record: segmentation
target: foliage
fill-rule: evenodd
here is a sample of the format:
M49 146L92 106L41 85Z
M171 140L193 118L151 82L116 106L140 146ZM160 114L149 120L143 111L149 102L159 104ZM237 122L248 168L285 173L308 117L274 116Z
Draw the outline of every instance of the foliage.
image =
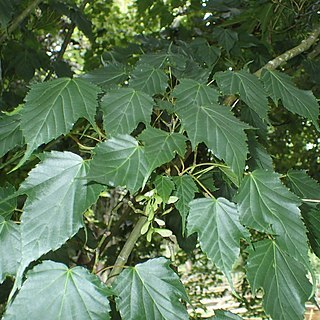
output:
M187 319L192 308L188 294L179 277L179 257L174 251L178 244L191 257L195 256L196 239L202 251L227 278L232 291L238 299L245 296L233 282L232 276L236 269L242 270L253 295L263 293L262 312L274 319L303 319L306 302L313 299L315 283L308 252L320 253L319 176L314 166L319 168L319 156L315 153L310 157L306 150L310 143L312 152L318 151L319 80L313 71L319 64L319 53L315 44L320 34L317 22L320 2L251 0L213 1L134 1L123 15L115 2L100 1L19 1L0 3L1 88L0 143L0 283L4 319L65 319ZM238 315L219 309L213 319L240 319ZM171 253L165 257L164 245ZM305 82L304 73L311 75Z

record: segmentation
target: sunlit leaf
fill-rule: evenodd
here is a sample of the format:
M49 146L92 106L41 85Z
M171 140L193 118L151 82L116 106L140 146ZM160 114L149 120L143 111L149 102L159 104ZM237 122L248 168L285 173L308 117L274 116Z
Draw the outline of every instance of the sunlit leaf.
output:
M154 182L155 187L157 191L157 194L163 199L163 203L166 204L167 203L172 192L174 188L174 184L170 177L164 176L157 176L157 177Z

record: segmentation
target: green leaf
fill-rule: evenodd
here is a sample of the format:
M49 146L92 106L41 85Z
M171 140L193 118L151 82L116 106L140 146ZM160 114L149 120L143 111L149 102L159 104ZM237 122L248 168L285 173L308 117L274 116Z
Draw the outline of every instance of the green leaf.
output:
M320 130L318 125L319 105L315 97L311 91L307 91L299 89L295 86L289 76L281 72L264 69L261 77L267 91L271 96L276 104L280 98L284 107L290 111L311 120L317 129Z
M192 80L183 81L174 89L174 96L177 98L176 103L176 112L180 118L187 132L194 149L199 142L204 142L219 159L223 159L231 168L235 172L237 176L241 176L244 169L247 153L246 135L244 130L250 127L239 121L232 113L229 108L222 106L215 102L217 98L215 89L199 84Z
M91 320L106 320L110 319L110 309L109 302L107 298L111 294L111 290L102 283L98 278L83 267L77 267L70 269L63 264L50 261L45 261L39 265L35 266L32 270L27 273L27 278L14 300L8 307L4 316L4 320L18 319L22 320L37 319L41 319L54 320L58 319Z
M245 71L244 69L240 71L231 71L219 72L214 75L214 79L216 80L218 85L220 89L225 95L234 94L239 94L241 100L242 100L263 119L267 119L268 105L267 94L262 84L256 76Z
M157 177L154 182L155 187L157 191L157 194L162 198L164 206L168 201L170 196L174 188L174 184L171 179L170 177L164 176L157 176Z
M108 92L102 99L101 107L104 114L103 121L104 119L104 128L108 135L125 134L130 134L137 126L141 122L148 124L150 121L153 105L153 99L148 95L140 91L136 91L134 88L121 88L117 89L114 89Z
M303 213L303 217L306 224L306 226L308 230L308 237L312 248L315 254L319 257L320 257L320 210L315 208L314 208L306 212Z
M195 199L189 203L190 209L187 225L188 235L190 235L197 232L202 251L224 272L230 283L232 283L231 272L233 264L239 256L240 252L240 238L249 237L248 233L244 227L239 223L239 213L235 204L224 198L212 199L203 198L201 199Z
M76 121L82 117L88 119L93 126L95 123L95 117L97 105L97 97L100 90L98 87L82 79L59 78L48 82L34 84L25 99L26 101L21 113L21 128L28 146L24 157L22 163L29 158L33 150L42 144L47 142L69 132Z
M0 285L7 276L15 276L16 273L20 264L21 254L21 241L20 226L16 224L12 221L8 221L4 220L4 218L0 216L0 244L1 242L0 251Z
M82 215L89 206L96 201L102 189L100 185L87 185L88 181L86 177L88 170L88 163L79 156L70 152L60 152L55 151L45 154L42 161L30 172L28 177L22 184L18 192L28 194L21 220L22 252L22 260L21 271L31 262L37 259L51 250L57 249L76 233L83 225L83 219Z
M208 319L217 320L240 320L244 319L235 314L225 310L218 310L220 309L213 311L215 312L215 316Z
M179 199L175 204L175 206L178 210L181 216L182 220L182 234L184 234L187 216L189 212L190 207L189 206L190 201L194 199L195 194L198 190L198 189L191 176L187 175L182 175L184 176L178 176L172 177L173 180L176 186L176 190L175 194Z
M315 200L319 200L320 202L320 186L317 181L310 177L306 172L306 171L295 170L291 169L292 170L289 170L286 177L293 192L301 198ZM317 204L318 203L306 202L309 205L316 206Z
M138 64L134 70L131 75L131 79L129 83L130 87L136 90L140 90L152 96L152 95L157 94L164 93L168 85L168 78L166 74L161 69L153 67L154 66L143 64Z
M5 115L0 116L0 157L1 157L16 146L21 146L23 143L23 138L22 133L20 129L20 117L19 113L11 116Z
M145 156L148 163L149 172L150 174L153 170L161 165L170 161L175 157L175 154L179 154L182 158L186 151L186 137L179 133L171 133L155 128L149 127L140 134L138 138L144 142L145 148Z
M202 64L206 64L209 68L214 66L217 62L220 57L221 53L219 49L208 43L206 39L197 37L189 44L186 46L190 46L193 51L193 55L196 59L198 61Z
M268 239L254 243L254 245L248 249L249 254L247 266L247 276L252 289L255 293L261 287L264 291L264 301L263 305L267 314L270 314L273 319L282 320L302 319L304 314L305 307L305 303L310 296L312 287L307 278L305 269L302 264L290 256L284 251L273 241Z
M228 53L232 49L238 40L238 33L229 29L217 28L219 27L215 28L214 29L213 35L215 39L216 38L220 46L221 45Z
M0 187L0 200L1 198L0 207L0 216L1 216L6 219L10 219L13 211L16 209L17 203L16 195L16 191L15 187L9 184L8 184L3 187Z
M249 139L249 145L250 157L249 162L250 168L256 169L261 168L259 169L273 170L273 165L272 158L263 145L258 142L255 137L253 139Z
M103 67L92 71L83 75L82 78L83 78L102 87L104 89L108 89L117 85L124 82L128 77L128 74L126 66L122 64L118 63L110 63Z
M299 199L286 188L279 180L279 175L273 172L257 169L244 178L240 186L238 194L235 198L239 205L241 216L240 220L242 224L262 232L270 233L274 235L280 248L299 261L304 262L307 267L309 265L306 229L301 219L300 211L298 207L300 203Z
M7 27L7 26L11 19L13 12L13 4L11 0L1 0L0 3L0 26L2 29Z
M143 184L144 179L146 179L148 172L148 167L143 147L139 146L138 142L132 137L128 135L117 135L119 136L113 137L105 142L98 144L94 151L95 154L91 163L88 179L104 184L114 186L126 186L131 193L136 192Z
M134 267L129 268L122 271L115 281L113 288L117 296L116 301L117 308L124 319L137 320L161 319L166 320L179 319L184 320L189 318L185 307L179 299L186 301L188 300L185 290L176 273L170 267L170 261L164 258L158 258L156 259L151 259L144 263L138 264Z

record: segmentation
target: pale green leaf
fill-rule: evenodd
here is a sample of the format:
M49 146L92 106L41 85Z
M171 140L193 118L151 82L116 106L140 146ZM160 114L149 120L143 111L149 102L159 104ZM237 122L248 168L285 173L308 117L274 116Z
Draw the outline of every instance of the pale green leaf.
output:
M234 94L238 94L243 101L263 119L267 119L268 106L267 93L264 88L262 84L256 76L245 71L244 69L240 71L231 71L219 72L214 75L214 79L216 80L218 85L220 89L225 95Z
M187 224L188 236L196 232L199 240L202 251L225 273L230 283L232 283L231 272L233 265L240 253L240 239L248 236L246 229L239 223L239 213L235 204L224 198L212 199L203 198L201 199L195 199L189 203L190 209Z
M114 89L110 91L103 97L101 106L104 116L103 118L104 122L104 129L108 135L125 134L130 134L137 126L141 122L147 124L150 122L153 105L153 99L145 93L131 88L121 88L117 89Z
M290 111L311 120L317 129L319 130L318 122L319 110L319 105L315 97L311 91L307 91L299 89L295 86L289 76L278 71L263 69L261 78L264 83L266 89L276 104L280 98L281 99L283 106Z
M215 89L199 84L192 80L187 80L180 83L174 91L174 96L177 98L176 103L176 112L180 118L185 128L194 149L198 143L204 142L219 159L223 159L231 168L239 178L242 174L244 168L248 150L246 142L246 135L244 130L250 127L239 121L232 113L228 107L222 106L215 102L217 98Z
M241 215L240 220L242 224L255 229L259 231L269 233L274 235L280 248L299 261L303 262L308 266L309 262L306 229L302 221L300 211L298 207L300 203L299 199L284 186L279 179L279 175L273 172L257 169L243 179L236 197Z
M268 239L254 243L248 250L249 254L247 266L247 276L252 289L255 293L261 287L264 291L264 300L263 305L267 314L271 315L272 319L279 320L286 320L303 319L305 308L305 303L308 299L312 291L312 287L307 278L305 269L302 264L290 256L278 246L276 242Z
M123 319L138 320L148 320L152 319L165 320L173 320L171 319L183 320L188 319L187 310L180 300L189 301L185 291L177 275L169 266L170 261L164 258L156 258L124 270L120 274L115 281L113 287L117 296L116 301L117 308L120 312Z
M154 185L157 191L157 194L162 198L164 206L168 201L170 196L174 188L174 184L171 179L170 177L164 176L157 176L157 177L154 182Z
M78 266L74 268L70 269L63 264L50 261L45 261L39 265L35 266L32 270L27 273L27 278L22 287L13 301L8 307L3 318L5 320L12 320L16 319L23 320L37 319L56 320L107 320L111 318L109 314L110 308L107 296L111 295L111 290L107 287L94 275L84 268Z
M175 206L178 210L181 216L182 220L182 233L184 234L187 216L189 212L190 207L189 206L189 202L194 199L195 194L198 190L198 189L191 176L187 175L182 175L184 176L178 176L172 177L176 187L176 191L175 194L179 199L175 204Z
M186 137L179 133L170 133L156 128L148 127L138 136L139 140L143 140L145 147L145 156L147 160L150 174L153 170L161 165L170 161L178 154L182 157L185 153L186 149Z
M157 68L150 65L146 65L138 64L134 70L131 75L131 79L129 83L130 87L134 88L136 90L140 90L150 95L151 96L155 94L159 94L164 93L167 87L168 83L168 78L166 74L161 69Z
M80 118L86 118L93 126L95 122L96 109L98 105L97 98L98 98L99 88L93 84L82 79L59 78L46 82L32 85L31 89L25 99L26 102L21 113L21 128L27 144L27 150L22 162L27 159L36 148L42 144L50 141L70 131L75 123Z
M22 133L20 129L20 115L16 114L11 116L5 115L1 115L0 118L0 157L1 157L16 146L19 146L23 144L23 138Z
M208 319L217 320L242 320L243 318L229 311L219 309L214 311L215 312L215 316Z
M57 249L76 233L83 225L83 219L82 215L89 206L96 201L101 190L101 186L97 185L88 185L88 181L86 177L88 170L88 163L79 156L70 152L60 152L55 151L45 154L42 161L30 172L28 177L22 184L18 192L28 194L21 219L22 255L21 273L30 262L36 260L49 251Z
M82 78L87 79L87 80L100 86L104 89L108 89L117 85L124 82L128 77L128 72L126 66L122 64L118 63L110 63L103 67L92 71L83 75Z
M128 135L119 135L99 144L94 150L95 154L93 158L88 176L88 179L104 184L112 186L125 186L133 193L137 191L143 184L144 179L147 177L148 171L148 167L143 147L139 146L138 142L132 137Z
M21 254L21 241L20 226L16 224L12 221L8 221L4 220L4 218L0 216L0 269L0 283L2 283L6 276L15 276L16 273L20 264Z
M16 193L14 186L8 184L3 187L0 187L0 216L4 217L6 219L10 219L12 213L16 208L17 204Z

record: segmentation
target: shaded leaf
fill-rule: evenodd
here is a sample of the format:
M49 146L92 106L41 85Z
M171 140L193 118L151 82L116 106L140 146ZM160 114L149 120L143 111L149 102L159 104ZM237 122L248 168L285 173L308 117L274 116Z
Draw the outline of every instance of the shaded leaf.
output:
M186 149L186 137L179 133L171 133L155 128L149 127L140 134L138 138L144 142L145 148L145 155L148 165L150 174L153 170L161 165L170 161L178 154L182 157L185 153Z
M51 250L57 249L76 233L83 225L83 219L82 215L89 206L96 201L102 189L100 185L87 185L86 177L88 170L88 163L79 156L70 152L60 152L55 151L45 154L42 161L30 172L28 177L22 184L18 192L28 194L21 220L22 252L21 272L32 262Z
M182 175L184 176L178 176L172 177L176 187L176 190L175 194L179 199L175 204L175 206L178 210L181 216L182 220L182 234L184 234L187 216L189 212L190 207L189 206L189 202L194 199L195 194L198 190L198 189L191 176L187 175Z
M20 264L21 252L21 241L20 226L16 224L12 221L8 221L4 220L4 218L0 216L0 269L0 285L7 276L15 276L16 273Z
M149 124L153 106L153 99L148 95L140 91L137 91L132 88L120 88L118 89L114 89L108 92L102 99L101 107L104 114L104 128L108 135L125 134L130 134L137 126L141 122Z
M168 84L168 78L166 74L160 69L154 67L150 65L146 65L138 64L134 70L131 75L131 79L129 83L130 87L134 88L136 90L140 90L150 95L151 96L158 93L164 93Z
M263 305L267 314L270 314L273 319L282 320L302 319L305 311L305 303L308 299L312 291L312 287L307 278L305 269L302 264L290 256L278 246L276 242L269 239L257 242L253 246L248 249L249 254L247 266L247 274L249 282L253 291L256 292L259 288L263 288L264 292L264 300Z
M94 275L84 268L78 266L74 268L70 269L63 264L50 261L45 261L39 265L35 266L32 270L27 273L27 278L14 300L7 309L3 319L7 320L12 319L28 320L31 319L44 319L53 320L57 319L84 320L105 320L110 319L109 313L110 309L109 302L107 297L112 294L111 290L107 287ZM49 304L48 297L51 297Z
M13 5L12 0L1 0L0 3L0 27L2 28L6 28L12 17L13 13Z
M16 191L15 187L9 184L2 187L0 187L0 200L1 198L0 205L0 216L4 217L6 219L10 219L13 211L16 209L17 203L16 195Z
M157 191L157 194L163 199L163 203L164 205L167 203L170 196L174 188L174 184L170 177L164 176L157 176L157 177L154 182L155 187Z
M119 135L97 145L94 151L95 154L91 163L88 179L104 184L114 186L125 186L133 193L137 191L143 184L144 179L147 177L148 172L148 168L144 150L133 137L126 135Z
M213 36L216 38L219 44L220 45L228 52L232 49L238 40L238 36L237 32L233 31L229 29L218 28L214 28Z
M20 129L20 114L16 114L11 116L5 115L1 115L0 118L0 157L1 157L16 146L21 146L23 143L23 138L22 133Z
M254 137L253 139L249 139L249 148L251 159L250 157L249 162L250 168L256 169L261 168L259 169L273 170L273 163L272 159L270 155L262 144L260 144Z
M215 312L215 316L208 319L217 320L242 320L243 318L229 311L223 310L218 310L220 309L213 311Z
M138 264L134 267L123 270L114 283L113 288L117 296L116 301L117 307L123 319L140 320L159 319L170 320L174 318L184 320L188 318L188 314L186 309L179 299L186 301L188 300L185 290L176 273L169 267L170 261L164 258L159 258L155 259L151 259L144 263Z
M276 104L280 98L284 107L290 111L311 120L317 129L320 130L318 125L319 105L315 97L311 91L307 91L299 89L295 86L289 76L280 72L263 69L261 78L264 83L266 89Z
M240 239L249 236L247 230L239 223L239 213L235 204L224 198L213 199L204 198L200 199L195 199L189 203L190 209L187 225L188 235L197 232L202 251L224 272L230 283L232 283L231 272L233 265L240 253Z
M312 248L315 254L319 257L320 257L320 210L315 208L303 213L303 217L306 224L306 226L308 230L308 235L307 233Z
M262 84L259 80L255 75L251 74L244 70L239 71L231 71L219 72L214 75L214 79L216 80L218 85L220 89L225 95L232 94L239 94L241 100L242 100L254 111L263 119L267 119L268 106L267 93L264 88Z
M257 169L244 178L240 186L238 194L235 198L239 205L241 216L240 220L242 224L262 232L274 234L280 248L299 261L304 262L307 266L309 265L306 229L301 219L300 211L298 207L300 203L299 199L286 188L279 180L279 175L273 172Z
M33 85L25 98L26 102L21 113L21 128L28 147L22 162L27 159L31 155L32 151L42 144L47 142L69 132L76 121L82 117L88 119L94 126L97 103L97 97L99 92L99 88L83 79L78 79L61 78Z

